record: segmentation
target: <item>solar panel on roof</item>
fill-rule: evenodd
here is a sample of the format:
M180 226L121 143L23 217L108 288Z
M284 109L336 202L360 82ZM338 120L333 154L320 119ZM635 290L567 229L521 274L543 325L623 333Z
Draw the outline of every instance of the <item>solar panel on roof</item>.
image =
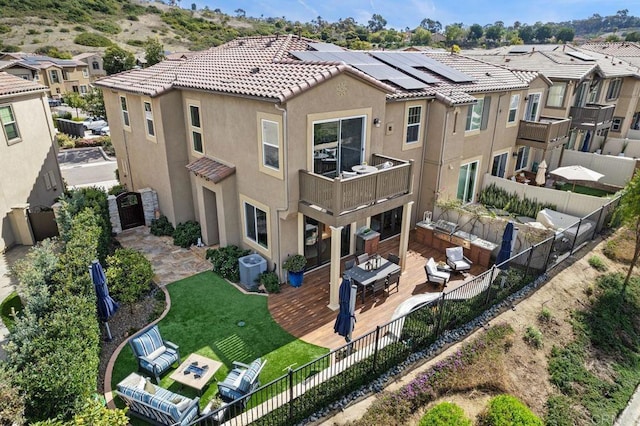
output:
M596 59L584 53L575 51L567 51L566 54L573 57L586 61L595 61Z
M450 80L457 83L472 82L473 78L455 69L443 64L436 60L419 53L406 52L388 53L388 52L380 55L386 59L380 59L393 65L395 63L402 64L406 64L412 67L420 67L425 68ZM378 57L379 53L375 53L376 57Z
M513 47L510 51L509 49L509 53L528 53L530 50L530 48L525 46L515 46L517 47Z
M410 77L401 77L387 80L407 90L423 89L427 87L424 83Z
M344 51L344 49L338 46L331 43L326 43L317 42L313 43L308 43L309 46L317 51L323 52Z
M429 84L434 84L439 82L437 79L425 73L415 69L411 65L411 64L403 59L402 55L398 55L395 59L387 53L377 52L372 53L374 57L386 63L419 80Z

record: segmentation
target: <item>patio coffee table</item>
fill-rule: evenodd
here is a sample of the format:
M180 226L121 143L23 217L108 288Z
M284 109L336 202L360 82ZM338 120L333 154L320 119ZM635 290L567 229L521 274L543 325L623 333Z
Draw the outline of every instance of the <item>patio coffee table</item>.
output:
M198 354L193 353L189 355L185 361L181 363L179 367L170 375L171 379L181 384L195 389L202 393L202 390L210 379L214 376L217 371L222 365L222 363Z

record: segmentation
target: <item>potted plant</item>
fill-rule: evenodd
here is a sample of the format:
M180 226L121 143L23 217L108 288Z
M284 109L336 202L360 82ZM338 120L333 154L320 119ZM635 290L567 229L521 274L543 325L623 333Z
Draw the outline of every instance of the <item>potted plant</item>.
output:
M306 258L302 255L296 254L288 257L283 263L282 267L288 271L288 277L290 285L294 287L300 287L302 283L304 270L307 262Z

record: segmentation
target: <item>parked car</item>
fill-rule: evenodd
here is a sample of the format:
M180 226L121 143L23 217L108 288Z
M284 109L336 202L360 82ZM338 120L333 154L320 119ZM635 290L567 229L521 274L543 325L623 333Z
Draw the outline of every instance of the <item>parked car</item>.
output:
M107 121L102 117L88 117L82 122L85 130L89 130L94 131L92 130L100 129L108 125Z
M110 133L109 126L105 126L103 127L98 129L94 129L92 130L92 134L103 135L110 135Z
M50 107L57 107L62 105L62 101L60 99L50 98L49 97L48 102Z

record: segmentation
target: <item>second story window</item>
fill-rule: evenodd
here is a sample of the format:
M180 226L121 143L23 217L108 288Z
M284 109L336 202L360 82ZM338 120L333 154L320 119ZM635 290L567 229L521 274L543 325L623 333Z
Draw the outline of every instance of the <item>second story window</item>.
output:
M144 109L147 135L151 137L155 137L155 133L153 113L151 103L145 101L144 104Z
M407 144L415 143L419 141L420 133L421 114L422 108L421 106L410 106L407 111L407 118L406 141Z
M122 111L123 124L125 127L129 127L130 125L129 119L129 115L127 103L127 100L125 96L120 96L121 111Z
M517 114L520 101L520 94L515 94L511 96L507 123L511 124L517 121Z
M606 99L609 100L613 100L618 99L620 92L622 83L622 79L618 78L611 80L607 93L607 95Z
M192 144L193 150L199 153L203 153L203 145L201 124L200 113L200 107L196 105L189 105L189 109L190 113L189 115Z
M50 70L49 75L50 73L50 79L52 83L60 83L58 71L56 70Z
M467 115L465 131L469 132L470 131L480 130L482 125L483 117L484 102L484 98L478 100L476 104L469 105Z
M279 134L278 123L270 120L263 119L261 120L263 157L262 160L264 166L279 170Z
M85 68L85 70L84 68L82 72L83 76L83 77L87 78L89 77L89 73L88 69Z
M4 134L9 145L20 141L20 136L16 120L11 105L4 105L0 107L0 121L3 127Z
M525 147L521 147L518 149L515 170L521 170L527 167L528 163L529 155L529 148L530 147L526 146Z
M63 76L63 80L67 80L66 81L70 80L68 71L64 70L63 70L62 74Z
M550 87L548 95L547 104L548 107L563 107L567 84L566 82L554 82L554 84Z
M97 61L93 61L92 64L92 69L95 70L99 70L100 68L99 62Z

